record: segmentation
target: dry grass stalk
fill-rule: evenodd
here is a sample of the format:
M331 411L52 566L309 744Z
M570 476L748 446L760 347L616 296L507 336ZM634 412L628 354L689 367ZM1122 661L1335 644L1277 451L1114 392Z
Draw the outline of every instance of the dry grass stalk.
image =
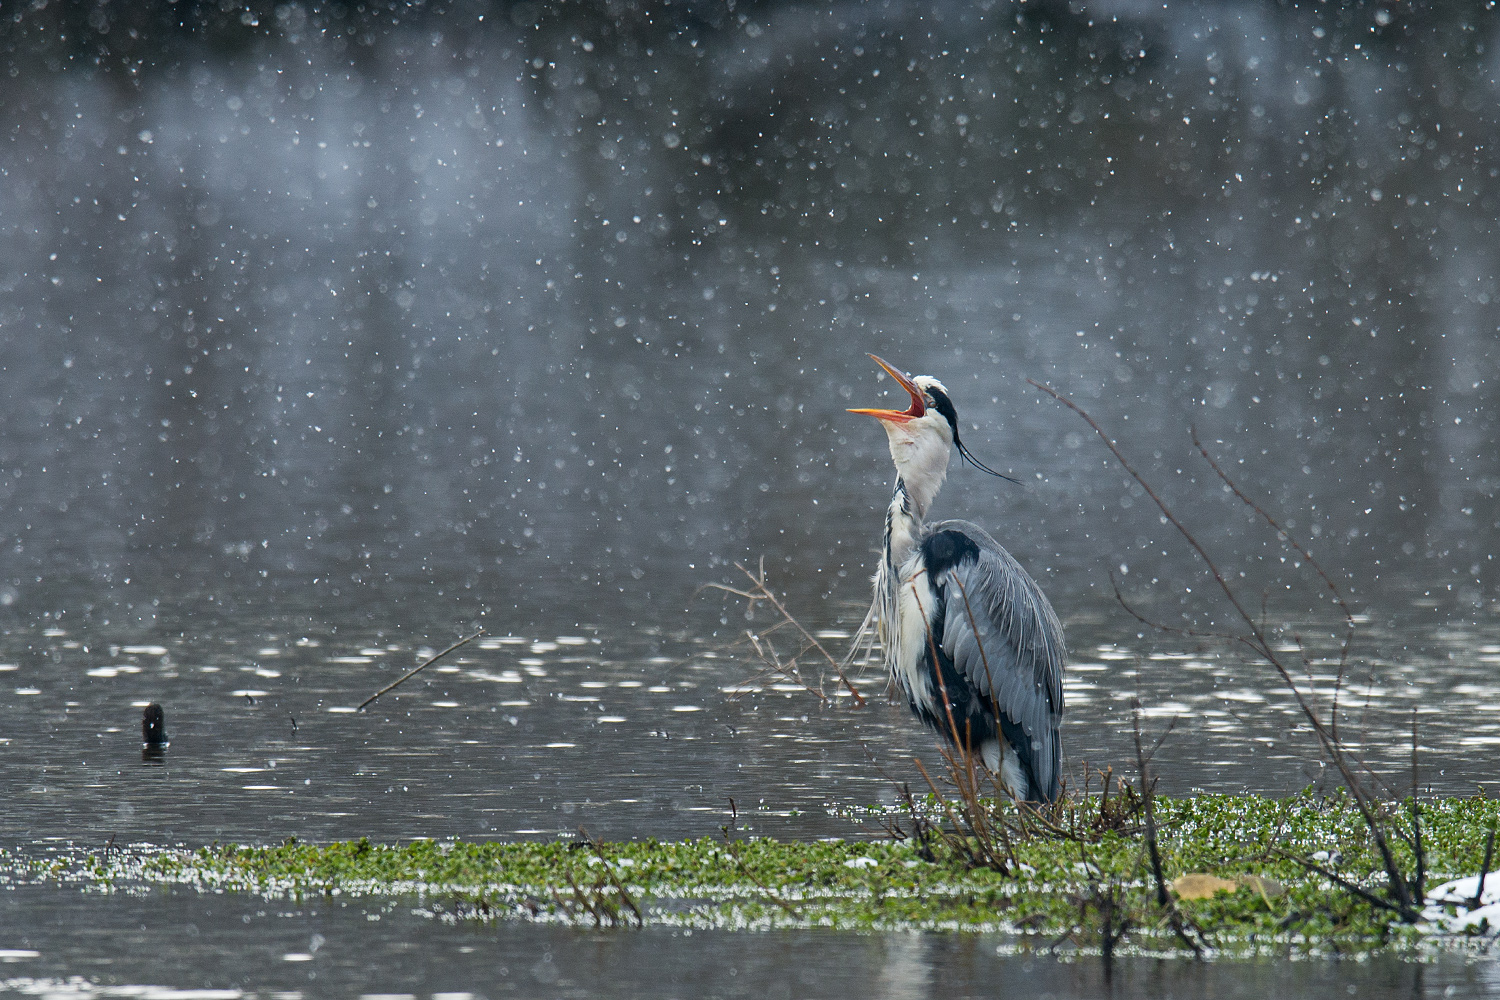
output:
M947 797L919 759L915 763L927 784L941 813L948 821L947 826L934 824L928 827L949 853L970 868L989 868L1002 874L1010 874L1018 869L1009 827L1000 813L981 797L979 782L981 764L976 767L973 755L941 746L940 751L946 767L946 775L956 791L956 798ZM913 822L917 822L917 813L912 803Z
M471 634L457 641L448 647L430 657L418 666L409 671L393 682L380 689L362 702L358 707L358 711L362 711L370 704L380 697L447 655L470 642L484 633L485 629L481 627ZM297 726L293 718L293 727L294 733Z
M632 920L636 929L644 926L643 914L600 844L591 838L584 828L579 829L581 843L591 849L601 866L601 873L588 884L581 884L570 869L564 873L571 891L571 896L565 896L556 889L552 890L552 896L560 910L575 919L586 913L592 918L596 927L630 926Z
M938 826L926 817L923 810L918 806L908 784L903 782L899 787L898 793L902 805L906 808L913 830L911 834L907 834L897 821L889 817L882 818L882 823L890 837L897 841L912 839L916 841L916 853L920 859L929 863L937 863L937 857L933 850L934 844L942 843L942 834Z

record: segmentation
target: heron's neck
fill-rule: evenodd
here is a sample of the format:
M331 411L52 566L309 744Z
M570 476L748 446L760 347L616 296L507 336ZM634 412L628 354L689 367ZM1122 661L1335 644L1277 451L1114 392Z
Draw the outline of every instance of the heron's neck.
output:
M893 570L899 567L916 547L920 538L926 505L909 490L904 479L898 475L890 504L887 511L885 537L885 563Z

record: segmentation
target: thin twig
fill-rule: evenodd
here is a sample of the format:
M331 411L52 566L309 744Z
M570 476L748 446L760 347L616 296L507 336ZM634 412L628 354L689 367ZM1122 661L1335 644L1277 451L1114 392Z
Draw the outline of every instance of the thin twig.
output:
M473 633L463 638L431 657L390 684L377 691L358 706L358 710L362 711L371 703L435 662L483 634L486 630L482 627Z
M1419 745L1418 738L1417 709L1413 706L1411 720L1412 743L1411 752L1411 818L1413 834L1412 841L1416 869L1413 887L1413 898L1419 905L1425 898L1426 861L1421 828L1421 811L1419 799L1418 760Z
M1157 904L1165 910L1170 906L1170 897L1167 888L1160 856L1154 809L1154 783L1149 776L1147 756L1144 751L1140 723L1141 714L1139 699L1132 698L1133 737L1141 785L1141 793L1144 806L1145 830L1145 840L1151 864L1156 890Z
M1162 513L1201 558L1227 598L1243 619L1250 623L1252 635L1264 644L1264 636L1254 624L1254 620L1244 608L1224 575L1202 545L1169 507L1156 491L1133 466L1115 443L1093 417L1070 399L1043 383L1028 379L1030 383L1079 415L1092 428L1128 474L1140 485Z
M946 845L965 860L966 864L973 868L984 867L979 854L963 835L964 825L960 821L948 799L943 796L937 785L919 759L914 759L914 763L924 778L942 810L946 814L954 832L951 836L943 835L941 827L937 828Z
M1191 638L1212 638L1227 641L1239 641L1241 637L1233 633L1195 630L1180 626L1171 625L1148 618L1131 606L1125 597L1112 570L1107 573L1114 591L1115 598L1122 608L1140 623L1155 630Z
M937 832L933 823L924 816L915 801L908 783L903 782L900 786L899 794L910 815L913 826L913 835L917 842L916 855L923 861L934 863L938 860L931 849L931 841L935 839L941 840L941 834Z
M1306 858L1285 850L1272 848L1274 855L1293 862L1321 875L1374 906L1404 916L1405 911L1401 906L1388 899L1384 899L1338 874Z
M755 573L739 562L733 563L752 583L753 589L748 590L713 582L702 585L698 590L714 589L746 599L752 609L756 603L765 602L775 608L782 618L773 628L789 625L799 633L806 644L804 651L808 648L816 649L831 668L854 701L856 707L865 707L866 700L844 671L843 666L830 655L826 649L786 608L768 585L763 556ZM774 669L810 690L814 690L799 676L789 672L775 658L772 649ZM767 656L756 641L757 636L751 635L750 640L764 662ZM825 702L829 699L820 692L814 692ZM761 636L772 630L762 630ZM795 665L795 658L788 664Z
M1284 542L1298 552L1326 585L1345 617L1345 635L1341 643L1339 666L1336 677L1330 719L1331 732L1337 737L1338 722L1337 718L1338 700L1355 631L1355 621L1353 613L1333 579L1307 549L1266 510L1242 491L1209 453L1198 437L1196 427L1190 427L1190 435L1194 444L1210 467L1225 485L1247 506L1266 521Z
M760 575L758 579L740 563L735 564L746 576L751 578L770 603L786 620L790 622L810 645L817 650L834 670L839 680L843 683L858 707L865 706L865 699L844 672L840 663L832 657L816 638L804 628L798 620L789 613L765 582L764 559L760 564Z
M820 687L815 687L805 679L797 668L797 661L795 657L785 663L782 662L774 646L768 641L763 641L763 637L747 629L746 637L762 662L770 664L768 671L789 679L800 685L803 689L825 703L830 700Z

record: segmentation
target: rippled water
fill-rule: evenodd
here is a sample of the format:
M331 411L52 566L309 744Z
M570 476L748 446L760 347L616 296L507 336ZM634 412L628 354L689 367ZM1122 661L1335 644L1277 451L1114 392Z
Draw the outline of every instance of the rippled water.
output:
M55 629L30 651L31 664L3 664L12 722L3 746L18 806L0 817L0 835L15 843L60 838L82 843L272 841L294 835L306 839L572 835L581 826L603 838L711 836L727 816L731 798L756 833L803 837L880 835L848 815L851 807L894 802L897 781L920 781L910 760L935 757L935 741L886 696L874 665L856 678L869 703L861 709L830 683L831 708L786 679L767 675L744 647L724 649L658 631L585 627L568 636L482 636L358 713L354 706L434 651L376 635L260 633L255 643L163 640L162 644L94 647ZM1111 643L1076 649L1065 681L1067 766L1076 779L1086 764L1130 773L1131 699L1139 698L1148 732L1177 721L1158 758L1165 791L1289 791L1330 783L1294 703L1264 667L1211 650L1163 652ZM1343 688L1345 737L1399 788L1409 788L1406 706L1420 705L1421 784L1438 794L1468 794L1493 778L1493 747L1500 742L1500 685L1485 668L1500 661L1500 647L1478 645L1460 632L1414 658L1379 664L1375 676L1352 672ZM171 745L158 753L141 750L139 712L149 700L165 705ZM1324 662L1312 674L1325 699L1331 698L1336 668ZM837 647L848 633L829 629L821 639Z
M1234 627L1197 560L1081 422L1026 384L1046 380L1087 404L1238 585L1244 605L1308 647L1288 660L1326 705L1339 689L1344 733L1391 784L1409 788L1410 711L1417 710L1422 788L1457 795L1496 781L1500 729L1500 453L1496 440L1498 31L1487 13L1454 1L1427 8L1230 5L689 5L650 17L626 5L373 10L289 3L217 15L205 7L36 5L0 24L0 393L0 780L0 842L23 845L370 837L713 834L732 800L755 832L789 836L873 836L850 808L889 800L933 741L879 696L860 711L757 679L740 608L698 588L762 557L797 617L838 647L860 618L890 472L880 431L843 411L885 398L867 350L945 380L959 406L965 443L1024 488L956 470L934 512L986 524L1044 584L1069 631L1067 767L1128 762L1133 698L1154 734L1178 720L1157 758L1164 789L1283 792L1328 783L1286 692L1232 643L1148 631L1119 604L1196 632ZM1327 590L1201 463L1189 429L1329 569L1360 625L1344 672ZM773 966L820 939L855 963L908 946L899 940L777 936L713 946ZM12 990L43 992L115 947L57 932ZM55 919L135 934L129 900L58 895ZM384 683L480 624L490 633L372 706L348 711ZM1128 982L1144 992L1236 984L1139 965ZM891 996L934 992L954 953L987 945L923 939L944 958ZM139 706L164 704L172 745L142 758ZM1425 973L1384 966L1368 987L1431 993ZM263 942L305 934L301 916L254 924ZM208 960L170 934L166 970ZM557 954L634 945L576 935ZM1082 973L1052 969L1047 990L1084 990ZM499 932L533 950L550 931ZM391 962L371 982L406 982Z

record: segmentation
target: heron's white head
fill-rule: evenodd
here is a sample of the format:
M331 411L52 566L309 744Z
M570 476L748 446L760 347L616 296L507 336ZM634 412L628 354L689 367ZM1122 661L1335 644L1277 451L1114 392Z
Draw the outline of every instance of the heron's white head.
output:
M878 357L869 356L910 394L911 404L906 411L883 409L852 409L848 411L875 416L887 433L892 457L918 518L923 517L937 494L946 476L951 449L956 447L962 457L980 470L1002 478L1011 479L985 465L972 455L959 438L956 410L945 386L931 376L908 376Z
M866 414L877 418L887 433L891 455L917 516L922 517L935 498L946 476L951 451L957 439L956 412L944 386L937 380L928 376L907 376L878 357L870 356L910 394L911 404L905 411L882 409L852 409L848 412Z

